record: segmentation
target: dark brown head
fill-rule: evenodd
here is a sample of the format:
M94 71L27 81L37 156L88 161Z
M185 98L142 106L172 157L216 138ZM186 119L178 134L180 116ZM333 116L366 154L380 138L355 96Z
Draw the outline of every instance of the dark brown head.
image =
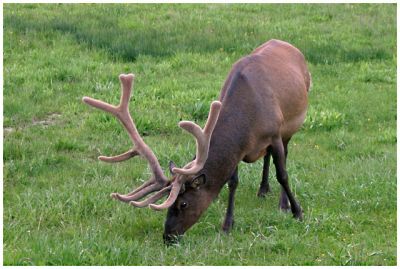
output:
M170 244L175 242L182 235L193 225L196 223L202 214L208 207L212 201L212 199L209 191L206 187L206 175L202 173L198 173L197 175L191 176L180 175L174 174L174 177L185 177L185 183L182 187L180 193L172 206L168 208L167 218L166 218L163 237L166 244ZM170 170L173 175L173 169L175 166L171 161L170 166Z

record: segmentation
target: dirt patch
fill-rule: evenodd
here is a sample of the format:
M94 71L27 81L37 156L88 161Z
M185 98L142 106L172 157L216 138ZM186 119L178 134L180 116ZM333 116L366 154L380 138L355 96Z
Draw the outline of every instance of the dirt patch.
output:
M11 127L4 127L3 130L3 136L7 135L15 131L15 129Z
M62 114L54 113L49 115L43 120L33 120L32 123L33 126L40 125L44 127L57 124L58 121Z
M32 126L41 126L45 128L49 126L55 125L59 123L62 115L58 113L53 113L48 115L45 119L34 119L32 120L32 124L29 124L21 126L15 127L17 128L3 126L3 137L5 137L18 130L23 130Z

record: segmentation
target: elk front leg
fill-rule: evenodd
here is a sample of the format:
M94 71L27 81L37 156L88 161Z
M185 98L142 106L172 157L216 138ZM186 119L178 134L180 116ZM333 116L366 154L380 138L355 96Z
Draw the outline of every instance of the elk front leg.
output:
M286 169L285 156L285 151L283 143L281 139L277 139L272 146L272 155L273 159L276 169L277 180L281 185L290 203L292 213L295 218L301 220L302 218L302 210L301 208L295 199L290 189L288 181L288 177Z
M265 195L270 191L269 180L268 182L269 174L269 170L271 154L271 149L269 146L266 151L266 155L264 156L264 160L262 176L262 180L260 184L259 190L257 194L258 197L265 197Z
M222 226L222 230L225 232L229 232L232 228L234 223L234 218L233 214L234 208L234 199L235 193L238 183L238 168L237 166L235 170L228 182L229 192L228 206L224 222Z

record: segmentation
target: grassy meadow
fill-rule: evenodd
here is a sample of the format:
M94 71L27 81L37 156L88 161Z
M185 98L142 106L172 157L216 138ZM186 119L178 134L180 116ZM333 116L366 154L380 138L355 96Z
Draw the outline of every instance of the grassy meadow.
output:
M205 5L173 4L4 4L4 37L3 194L3 264L8 265L397 265L396 201L396 61L396 4L209 4ZM220 231L227 204L228 191L225 187L218 198L178 245L167 247L162 242L163 225L166 213L134 208L109 198L111 192L127 192L148 178L150 173L145 160L138 158L112 165L98 161L96 156L118 154L131 147L127 133L113 117L84 105L80 99L86 95L114 103L119 101L119 74L133 72L136 76L130 110L142 135L166 169L170 159L183 166L195 153L194 140L176 125L182 118L204 124L211 101L216 99L232 64L264 42L273 38L288 41L300 49L306 56L313 80L306 123L289 144L288 171L291 187L304 211L304 220L300 222L278 210L279 187L272 167L271 192L264 200L256 197L262 170L262 160L252 164L240 164L234 228L229 236Z

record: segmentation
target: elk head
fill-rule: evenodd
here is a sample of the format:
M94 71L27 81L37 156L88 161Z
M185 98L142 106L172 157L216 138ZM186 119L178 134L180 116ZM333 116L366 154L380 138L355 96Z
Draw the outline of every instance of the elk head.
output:
M207 159L211 136L217 121L221 107L221 103L217 101L212 102L207 122L203 129L193 122L187 121L181 121L179 124L180 127L194 136L197 146L195 159L188 163L182 168L177 168L173 163L169 163L172 176L171 181L165 176L157 158L151 149L143 140L137 130L128 108L134 78L134 74L122 75L119 78L121 82L121 97L119 105L115 106L101 101L86 97L82 99L86 104L110 113L117 117L127 131L134 145L134 147L126 152L117 156L110 157L100 156L99 160L110 163L124 161L136 156L141 156L147 159L152 172L150 179L140 186L127 194L112 193L111 197L136 207L144 207L148 206L154 210L159 210L168 209L167 218L165 225L164 240L168 243L177 236L182 234L193 225L208 206L211 201L208 197L207 191L204 187L206 179L201 171ZM168 195L167 199L162 204L154 204L159 200ZM145 197L151 193L155 193L146 198Z

